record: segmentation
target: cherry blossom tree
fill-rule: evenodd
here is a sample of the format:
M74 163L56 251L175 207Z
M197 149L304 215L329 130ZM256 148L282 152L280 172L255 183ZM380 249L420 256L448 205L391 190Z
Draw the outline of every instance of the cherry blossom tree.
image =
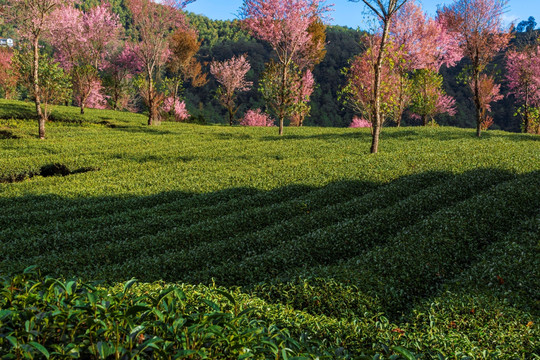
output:
M187 120L190 116L186 108L186 105L184 101L180 101L179 99L172 96L168 96L164 101L162 105L161 110L166 113L173 112L176 121L182 121Z
M504 29L502 17L508 0L457 0L452 4L439 9L438 16L441 22L456 35L463 53L471 62L469 69L474 103L476 108L477 136L481 137L482 124L486 117L485 113L486 105L484 101L488 98L486 94L492 91L487 91L488 77L483 77L482 74L495 55L506 48L511 38L511 29ZM484 94L480 93L484 89Z
M399 95L399 106L395 120L398 126L404 110L413 101L417 101L413 106L422 113L423 124L427 124L428 117L432 119L440 111L446 112L444 108L439 108L436 104L447 104L439 101L446 98L442 89L442 81L436 81L436 74L442 65L453 66L464 56L455 34L452 34L444 24L427 16L422 10L421 6L414 1L410 1L403 5L397 13L390 29L390 39L401 54L401 61L396 64L395 68L401 78L400 85L396 90ZM410 79L410 74L415 71L417 79ZM430 88L421 88L426 85ZM417 72L422 69L426 71Z
M107 92L110 97L110 101L114 110L125 109L131 109L130 103L131 95L130 97L131 79L142 71L142 64L139 59L135 54L130 44L118 41L107 53L102 68L104 75L104 81Z
M221 62L212 62L210 66L210 72L216 79L220 85L218 89L218 97L220 102L228 110L229 121L230 125L233 125L235 115L238 109L236 105L236 92L248 91L251 87L253 83L245 80L245 77L251 68L249 62L244 55L238 57L234 57L228 60Z
M371 108L372 114L370 117L373 125L373 132L371 149L371 153L377 153L381 128L383 124L383 119L381 109L381 77L384 59L386 56L386 48L388 43L390 26L396 14L399 10L408 0L350 0L348 1L357 2L362 1L373 13L379 21L381 25L381 29L380 34L376 60L373 64L373 86L371 87L373 94L370 101L372 102Z
M533 132L533 128L536 128L534 132L538 132L539 127L537 114L540 107L540 46L536 45L534 47L520 51L513 50L508 52L506 56L506 77L510 91L509 95L512 94L521 105L517 112L522 115L523 121L523 129L525 133Z
M488 128L487 124L493 124L493 118L488 114L491 110L491 103L501 100L504 96L500 92L500 84L496 84L492 76L484 74L480 74L478 80L472 79L470 80L469 85L474 94L477 94L480 108L480 121L479 126L480 130L484 130Z
M269 43L276 53L277 61L268 66L266 72L266 79L263 83L268 85L263 94L268 99L273 99L272 107L278 116L279 120L279 134L283 135L283 126L285 117L290 115L294 112L291 107L296 104L293 98L297 95L287 88L291 83L291 76L301 80L302 76L297 74L309 65L314 51L320 51L324 46L323 42L314 43L308 29L313 22L318 20L323 15L331 9L320 0L244 0L241 10L242 24L255 37ZM291 71L297 73L291 75Z
M85 13L72 7L62 7L53 12L51 16L54 20L53 24L50 29L50 40L57 51L56 56L62 67L71 74L75 99L83 115L85 107L105 108L106 102L98 72L105 67L105 59L109 45L118 39L121 27L117 15L112 13L108 5L98 5Z
M7 7L6 17L9 22L15 25L19 33L21 40L29 42L32 49L33 56L32 71L33 95L38 119L39 139L45 139L45 123L46 119L41 108L41 96L39 75L40 57L40 41L42 37L52 24L50 14L55 10L63 6L71 5L73 0L10 0Z
M157 90L155 86L161 80L161 70L168 60L171 54L169 43L169 38L172 32L178 28L187 29L186 19L181 9L193 0L177 2L172 0L164 0L159 3L152 0L128 0L128 7L133 15L133 28L139 40L131 47L142 65L144 76L140 79L139 86L140 93L149 109L148 125L156 125L159 114L159 107L166 97Z
M0 89L4 93L4 97L8 99L12 98L16 92L16 88L18 76L13 64L13 51L8 48L0 48Z
M375 112L374 108L376 105L374 88L376 84L376 80L375 75L377 67L376 65L379 58L379 51L377 37L373 36L366 38L365 42L370 45L364 53L354 58L351 63L350 68L346 70L347 83L341 92L341 97L344 103L363 118L373 124L373 130L375 130ZM381 65L379 75L379 90L377 93L379 97L379 127L382 127L385 121L395 119L395 113L401 108L399 93L394 90L401 85L402 80L398 72L395 71L395 64L399 61L400 53L394 47L394 43L389 43L387 46L389 53L394 55L394 59L389 56L385 56Z
M309 113L311 109L309 104L311 96L315 88L315 80L311 71L312 70L306 69L299 82L295 82L293 85L297 87L293 92L296 94L294 101L295 101L295 106L293 111L291 115L291 125L302 126L304 121L306 117Z

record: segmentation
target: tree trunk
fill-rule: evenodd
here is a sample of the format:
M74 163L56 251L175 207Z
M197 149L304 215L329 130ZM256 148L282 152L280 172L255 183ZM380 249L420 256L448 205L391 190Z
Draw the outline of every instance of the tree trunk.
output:
M148 101L149 111L148 126L150 126L154 125L155 114L154 113L154 101L153 86L153 82L151 76L149 76L148 87Z
M428 119L426 115L422 115L421 118L422 118L422 122L423 126L427 126L428 124Z
M85 110L84 104L85 103L81 102L80 110L80 114L83 115L84 115L84 108Z
M473 75L474 79L475 86L474 93L474 99L476 110L476 120L477 124L476 135L477 137L481 137L481 133L482 113L481 104L479 90L479 81L480 73L476 67L475 66Z
M40 91L39 80L39 41L38 37L35 37L33 43L34 56L33 63L33 85L34 89L35 103L36 111L38 119L38 129L39 139L45 139L45 118L42 112L41 105Z
M526 89L526 94L524 108L525 112L524 119L524 131L525 133L529 133L530 131L530 125L529 112L528 114L529 108L529 99L528 86Z
M232 107L228 107L229 123L231 127L233 125L234 115Z
M380 94L381 76L381 72L383 57L384 50L387 40L389 27L390 23L390 19L388 18L384 20L384 24L383 33L381 39L379 52L375 66L374 71L374 106L373 113L374 111L373 134L371 149L370 148L371 153L377 153L378 149L380 130L382 124L380 110Z
M288 62L286 61L283 65L282 77L281 96L281 102L279 118L279 136L283 136L284 119L285 115L285 111L284 110L286 101L285 96L285 89L287 82L287 77L288 73L287 72Z

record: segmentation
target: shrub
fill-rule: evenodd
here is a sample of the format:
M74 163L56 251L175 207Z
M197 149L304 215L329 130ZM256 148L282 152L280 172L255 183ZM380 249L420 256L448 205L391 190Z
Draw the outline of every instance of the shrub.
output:
M370 128L372 127L372 123L369 121L362 118L357 117L359 116L354 116L350 125L349 124L349 128Z
M262 113L260 109L254 110L248 110L245 114L243 118L240 122L240 125L247 126L267 126L265 127L275 126L274 121L267 113Z

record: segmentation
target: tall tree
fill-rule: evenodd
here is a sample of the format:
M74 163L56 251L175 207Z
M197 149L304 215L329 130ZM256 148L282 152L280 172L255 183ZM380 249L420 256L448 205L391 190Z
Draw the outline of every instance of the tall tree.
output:
M418 101L414 106L416 111L421 110L424 124L427 124L427 118L432 117L440 111L446 112L443 105L442 109L436 104L448 104L449 99L442 89L442 78L439 82L437 73L442 65L454 66L463 56L456 37L440 22L426 16L419 5L414 0L410 0L398 11L390 29L390 39L402 53L403 60L397 64L396 69L399 73L402 80L398 88L400 108L396 115L398 124L404 110L410 101ZM414 86L410 83L409 76L413 72L415 72Z
M121 26L117 15L111 12L108 5L97 5L86 12L70 7L62 7L53 12L51 16L54 20L50 30L50 41L57 50L56 56L63 68L71 74L75 99L80 108L82 115L86 106L102 108L107 104L103 95L101 81L97 72L104 67L109 45L113 43L119 38Z
M167 62L171 53L169 46L169 37L173 31L179 28L187 29L187 24L184 14L181 10L185 5L195 0L176 1L172 0L165 0L158 3L151 0L128 0L128 7L133 15L133 26L136 33L137 40L133 47L133 51L139 59L143 66L143 71L145 75L142 82L139 87L142 96L149 110L148 125L154 125L157 121L159 113L158 109L165 97L157 91L155 85L161 78L161 71L163 67Z
M130 101L131 99L130 93L132 76L139 74L142 70L142 65L139 59L134 53L130 44L118 41L108 52L103 65L104 79L104 83L108 93L113 110L130 109L131 107Z
M174 115L179 111L181 115L183 112L176 108L177 104L181 104L179 96L183 89L182 86L185 82L190 81L193 87L200 87L207 83L207 74L202 71L202 67L200 63L195 57L200 48L201 43L198 39L198 32L191 28L178 28L172 35L169 43L171 55L167 64L167 68L169 77L166 80L168 95L168 102L172 105L168 107Z
M388 44L388 53L393 56L386 56L382 58L382 62L379 71L379 91L375 93L374 88L376 83L375 79L375 75L377 68L376 64L379 58L379 39L375 36L367 36L365 41L369 46L367 50L362 54L355 57L352 61L350 67L345 72L347 80L347 84L341 92L341 96L345 103L349 107L363 118L372 124L375 124L375 108L376 102L374 96L379 96L378 107L379 127L382 127L385 121L395 119L396 113L400 108L400 102L399 93L395 91L400 85L402 80L399 74L395 69L395 65L401 61L402 55L393 43ZM372 135L375 129L372 128Z
M18 78L18 74L14 67L13 60L13 56L14 54L12 49L5 47L7 48L0 48L0 89L3 93L5 98L8 99L12 98L16 92L16 87Z
M481 137L482 125L484 119L485 107L480 90L485 87L481 85L481 75L496 54L507 47L511 37L510 29L504 29L502 18L508 0L456 0L453 4L440 8L438 14L441 22L457 35L464 54L470 61L471 87L473 91L473 98L476 110L477 136ZM487 80L483 79L484 85L487 84Z
M518 101L521 105L517 112L523 117L523 131L527 133L533 132L533 127L538 133L539 124L538 113L540 109L540 46L536 46L527 48L521 51L517 51L513 50L508 52L506 58L507 80L510 90L509 95L512 94Z
M238 108L236 105L236 92L248 91L252 85L252 81L246 81L245 77L251 68L250 64L244 55L238 57L234 57L228 60L221 62L212 62L210 66L210 71L212 74L220 84L218 91L218 97L223 106L227 109L229 118L230 125L233 125L234 121L234 117Z
M381 77L383 61L386 54L386 48L388 41L390 27L395 15L399 10L408 0L348 0L354 2L363 2L374 14L380 22L382 28L380 32L381 34L379 39L378 54L374 65L374 82L372 87L373 95L372 100L373 104L372 107L373 115L371 116L373 125L372 138L371 153L377 153L378 149L380 133L383 122L381 115Z
M307 54L312 53L314 43L308 29L313 22L319 20L320 16L329 11L329 7L324 5L322 0L244 0L241 12L243 26L249 30L252 35L270 44L277 55L277 61L269 66L267 70L267 84L272 85L265 90L268 95L270 91L278 92L270 97L275 100L274 108L279 118L279 134L283 135L283 126L285 117L291 114L295 103L291 97L295 97L287 88L291 81L290 70L299 71L309 63ZM324 43L317 43L317 47L324 47ZM271 78L277 76L279 84Z
M32 68L32 78L34 99L36 111L38 119L39 139L45 139L45 123L46 119L41 108L41 96L39 75L40 45L40 39L52 24L50 14L59 7L72 4L73 0L9 0L7 10L7 19L17 27L21 39L29 42L31 46L33 59Z

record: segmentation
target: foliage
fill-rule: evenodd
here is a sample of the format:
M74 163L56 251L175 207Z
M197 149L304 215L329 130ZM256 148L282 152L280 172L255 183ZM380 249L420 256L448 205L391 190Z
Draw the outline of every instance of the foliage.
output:
M50 319L51 329L69 324L60 345L67 349L72 333L88 339L90 334L69 325L96 316L105 323L87 322L108 347L115 338L114 319L123 335L132 332L128 320L139 321L144 314L148 326L143 333L171 341L171 348L180 347L183 340L173 341L174 322L179 316L200 325L186 328L190 340L228 338L200 351L223 351L230 343L256 351L257 344L270 351L273 347L259 340L268 339L294 350L290 355L325 358L394 358L405 349L419 359L472 357L527 358L538 349L538 252L540 195L540 143L534 135L489 131L480 141L467 131L448 127L434 128L385 129L385 151L375 157L357 149L367 148L371 139L367 129L290 128L288 135L280 138L269 128L212 126L165 122L158 128L145 126L145 115L89 108L83 118L74 107L53 106L47 147L32 135L32 104L0 99L0 204L1 272L9 284L31 264L38 265L43 277L26 276L28 286L14 292L20 301L4 307L18 311L0 319L2 335L15 330L19 344L40 343L52 355L56 333L45 341L30 339L24 322L34 320L32 331L49 333L42 320ZM159 305L164 321L151 309L125 316L128 309L139 301L148 306L165 288L178 287L187 296L185 309L174 292L164 297ZM97 314L85 304L81 285L99 279L108 281L97 288L95 301L106 309ZM133 276L148 284L134 285L122 300L124 285ZM65 285L76 277L80 279L69 297L58 282ZM63 170L55 176L42 176L41 168ZM11 352L11 342L2 336L2 344ZM25 301L37 305L19 312ZM217 288L233 296L236 307ZM81 296L81 308L74 306L73 298ZM43 309L42 296L53 299ZM40 350L28 348L37 359ZM203 298L220 306L213 309ZM255 308L241 317L241 310Z
M19 75L15 70L13 64L13 51L8 48L0 48L0 90L3 94L6 99L14 98L16 94L17 83Z
M351 128L364 128L368 127L371 128L372 126L371 122L368 121L357 116L354 116L350 125L348 126Z
M50 112L50 106L54 104L60 104L64 103L70 99L72 94L71 85L71 79L69 75L65 73L63 69L47 55L42 55L39 70L39 85L41 100L41 106L44 119L48 120ZM31 58L28 53L18 52L15 56L15 66L18 72L21 76L20 80L29 93L31 97L35 97L34 90L34 81L31 70L32 68Z
M456 115L455 104L455 100L444 93L442 89L443 79L441 75L430 69L421 69L413 72L413 86L411 108L412 113L422 119L423 125L427 125L429 121L433 122L436 115L447 113L450 115Z
M144 285L145 295L132 290L135 280L130 280L123 285L123 289L108 289L99 285L72 280L40 278L31 268L12 278L2 277L0 290L2 294L0 318L0 347L5 359L42 357L60 358L66 356L79 358L92 356L100 358L134 356L145 359L160 357L236 358L241 357L273 358L280 356L311 355L318 343L308 339L298 342L286 331L260 318L253 308L248 308L236 303L233 296L222 289L210 288L205 292L217 294L221 303L230 302L222 307L215 302L202 296L194 289L177 286Z
M534 116L535 108L540 107L540 47L537 45L525 49L519 52L514 50L508 52L506 58L506 68L507 72L506 77L509 88L509 95L512 94L517 99L521 106L518 112L521 116L523 120L523 131L536 133L534 128L537 127L537 117Z
M247 126L264 126L266 127L271 126L275 126L274 121L268 114L261 112L261 109L257 109L255 110L248 110L240 122L240 125Z
M233 126L234 118L238 108L235 104L236 100L236 92L248 91L251 87L253 83L245 80L245 76L251 68L250 64L244 55L239 57L235 57L223 62L212 62L210 66L210 72L220 84L217 95L222 105L227 108L229 116L229 124Z
M486 96L489 91L480 92L482 87L486 85L484 77L484 84L480 84L482 74L497 53L507 48L512 35L510 29L504 29L502 16L508 0L459 0L448 6L444 6L438 13L440 22L453 32L458 39L464 55L472 62L470 68L474 103L476 110L477 136L481 136L482 124L486 122L485 107Z

